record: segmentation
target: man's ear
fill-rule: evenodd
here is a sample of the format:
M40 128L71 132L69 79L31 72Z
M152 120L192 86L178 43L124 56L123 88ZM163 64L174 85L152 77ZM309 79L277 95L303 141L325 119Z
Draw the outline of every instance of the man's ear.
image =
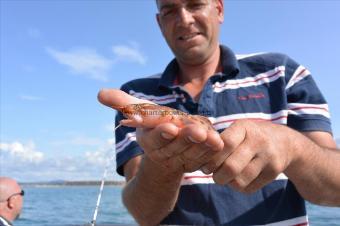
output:
M14 196L10 198L9 197L8 204L7 205L9 209L13 209L15 205L14 200L15 197Z
M160 29L162 30L162 27L160 21L160 14L158 13L157 12L156 17L157 23Z
M220 24L222 24L224 20L224 0L216 0L216 7L219 19Z

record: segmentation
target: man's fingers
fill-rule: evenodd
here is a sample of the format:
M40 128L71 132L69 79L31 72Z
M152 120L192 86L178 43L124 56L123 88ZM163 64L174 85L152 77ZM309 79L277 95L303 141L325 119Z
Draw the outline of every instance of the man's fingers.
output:
M182 137L188 139L193 143L200 143L204 142L207 138L208 132L207 134L207 130L200 126L195 124L189 124L182 129L180 134L181 136Z
M216 183L221 184L226 184L240 175L243 170L244 170L254 157L254 154L247 143L243 143L232 152L232 153L222 164L215 172L213 177Z
M168 156L170 156L168 157L177 155L181 153L187 149L191 146L195 144L204 142L207 138L207 131L204 129L194 125L189 125L181 129L177 138L167 145L166 150L167 148Z
M242 143L245 139L246 134L246 130L236 122L235 122L228 128L223 131L220 135L221 138L223 142L223 150L217 154L207 163L203 166L202 165L202 170L205 174L209 174L215 172L221 165Z
M245 191L249 184L256 180L256 179L261 173L263 169L264 165L263 161L258 157L255 157L246 167L241 173L241 174L231 181L230 181L228 185L237 190L241 191Z
M250 193L254 192L260 189L265 186L269 183L273 181L278 176L275 174L270 173L263 171L262 171L257 178L256 178L249 184L244 189L243 187L243 192Z
M100 90L97 96L99 102L109 107L119 110L118 108L121 107L131 104L149 103L153 103L150 101L139 99L124 92L120 90L116 89L103 89L101 90Z
M213 156L208 162L203 165L202 165L201 169L203 173L207 174L207 175L212 173L216 171L221 165L225 160L231 153L230 153L223 149L223 145L222 147L223 150L222 150ZM224 145L223 141L222 144Z
M224 143L220 135L217 131L211 130L210 129L207 133L207 138L204 143L205 145L209 147L211 151L218 152L222 151L222 150L224 147Z
M214 172L218 169L228 156L230 156L236 149L244 140L246 135L246 130L236 121L229 127L223 131L220 135L221 138L223 142L223 150L219 153L210 161L202 167L202 171L206 174L209 174Z
M164 123L152 129L148 129L138 128L136 130L137 141L143 149L150 150L157 150L172 142L173 139L177 136L179 132L179 128L173 124L171 123Z
M185 172L190 172L198 170L203 164L207 162L219 151L223 150L223 142L219 135L216 131L211 130L207 130L196 125L189 125L182 129L179 136L172 142L166 147L168 152L173 152L168 156L172 155L168 162L169 165L173 165L176 167L182 166Z
M197 162L201 162L201 166L204 164L206 164L215 156L220 152L221 152L224 146L224 144L221 138L218 133L219 132L213 131L208 131L206 140L204 142L193 147L192 153L191 154L188 150L184 155L188 153L196 159L197 159ZM199 153L194 150L200 150L200 152Z

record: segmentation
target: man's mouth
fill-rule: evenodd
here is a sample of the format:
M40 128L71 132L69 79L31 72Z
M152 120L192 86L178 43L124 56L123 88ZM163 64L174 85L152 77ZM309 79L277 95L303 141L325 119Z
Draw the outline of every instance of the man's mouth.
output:
M194 38L199 35L201 34L198 32L194 32L196 33L193 33L185 35L180 36L178 39L183 41L187 41Z

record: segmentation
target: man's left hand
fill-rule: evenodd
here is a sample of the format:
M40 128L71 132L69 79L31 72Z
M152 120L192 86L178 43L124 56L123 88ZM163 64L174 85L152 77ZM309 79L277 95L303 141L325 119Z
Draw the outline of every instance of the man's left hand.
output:
M237 120L230 127L226 129L221 133L221 137L224 142L224 149L220 152L210 161L201 168L204 173L213 173L213 178L216 183L220 184L227 185L239 191L249 193L256 191L275 179L278 175L284 171L293 159L295 155L287 145L285 133L290 130L286 127L268 122L248 120Z

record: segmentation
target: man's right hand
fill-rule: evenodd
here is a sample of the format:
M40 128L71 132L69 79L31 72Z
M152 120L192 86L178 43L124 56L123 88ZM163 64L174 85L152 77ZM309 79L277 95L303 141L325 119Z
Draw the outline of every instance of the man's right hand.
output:
M192 124L188 125L183 128L179 128L170 122L171 123L163 123L152 129L141 128L137 128L137 141L144 151L145 155L151 160L171 172L192 172L197 170L211 159L214 154L223 149L224 143L217 132L212 130L207 130L198 124ZM131 104L144 103L148 101L139 99L119 90L111 89L103 89L98 94L98 100L103 104L109 107L120 106L125 106Z
M188 125L183 128L179 128L170 123L163 123L152 129L137 128L137 141L144 151L144 154L151 160L167 171L177 173L193 172L201 168L201 166L208 162L217 152L222 151L224 144L219 134L215 131L202 128L198 125Z

